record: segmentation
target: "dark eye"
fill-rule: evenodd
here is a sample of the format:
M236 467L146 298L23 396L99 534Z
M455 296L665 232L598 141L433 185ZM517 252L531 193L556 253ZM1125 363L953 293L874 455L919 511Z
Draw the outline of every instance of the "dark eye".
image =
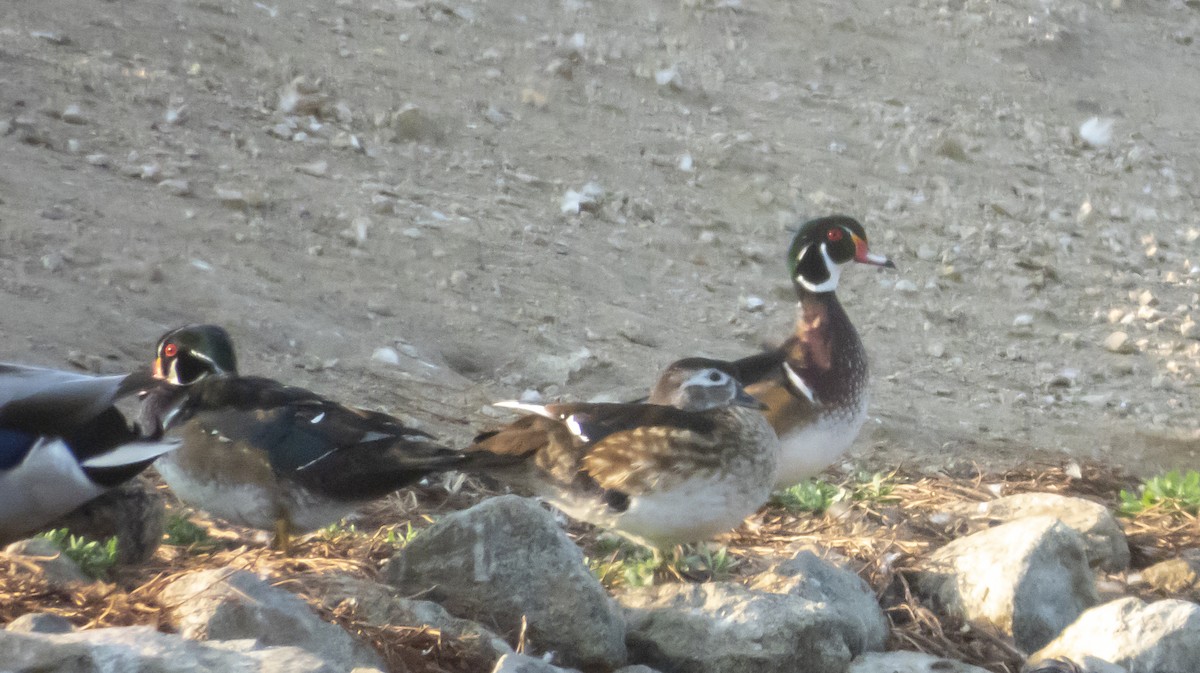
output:
M838 242L842 240L844 236L844 231L840 228L832 228L827 231L826 237L829 242Z
M176 344L172 343L166 343L163 348L163 357L175 357L178 352L178 348Z
M712 382L716 383L722 381L723 377L719 372L714 371L709 374L708 379Z

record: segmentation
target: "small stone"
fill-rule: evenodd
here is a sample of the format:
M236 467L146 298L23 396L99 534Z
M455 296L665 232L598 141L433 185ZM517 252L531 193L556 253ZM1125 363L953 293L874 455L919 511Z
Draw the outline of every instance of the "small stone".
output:
M327 175L329 168L328 162L324 160L319 160L313 162L299 165L295 167L295 170L300 173L314 177L324 177Z
M1079 129L1079 137L1088 145L1094 148L1104 147L1110 144L1112 140L1112 132L1114 120L1109 118L1091 117L1082 124Z
M470 280L470 276L467 272L460 269L452 272L449 277L449 284L454 287L461 287L467 284Z
M391 365L400 365L400 355L394 348L388 347L382 347L376 349L371 356L373 360L385 363Z
M183 179L167 179L158 183L158 187L172 195L182 197L192 194L191 190L190 181Z
M40 567L49 585L58 590L69 590L77 585L91 583L92 579L87 576L73 560L68 557L50 540L38 536L13 543L3 549L3 553L14 556L21 556L23 561L28 561Z
M1128 334L1124 332L1118 331L1110 334L1103 342L1104 348L1110 352L1121 354L1129 354L1136 352L1136 346L1131 342Z
M683 90L682 79L679 72L676 67L672 66L673 67L657 70L654 76L656 82L659 86L668 87L675 90Z
M1200 340L1200 325L1191 318L1191 316L1187 316L1180 325L1179 329L1180 333L1184 338Z
M67 123L79 125L86 124L87 120L84 115L81 107L77 104L70 104L60 113L60 119Z
M1015 328L1022 329L1031 328L1034 323L1034 316L1031 314L1026 313L1022 314L1018 314L1013 320L1012 325Z
M928 243L922 243L918 248L916 253L918 258L923 261L932 261L936 259L938 255L937 249Z
M40 261L44 269L52 273L56 272L62 269L65 263L65 259L62 253L54 252L43 256Z
M919 289L913 281L906 279L900 279L895 283L894 290L903 294L910 295L918 293Z
M945 345L939 342L934 342L927 345L926 349L926 353L933 358L942 358L945 354Z
M1177 558L1158 563L1142 571L1142 578L1149 586L1157 591L1167 594L1183 594L1200 591L1200 560L1190 561L1184 558Z
M85 161L90 165L100 167L107 167L111 165L111 159L108 154L98 153L90 154L85 157Z
M753 313L760 312L765 308L766 302L762 298L755 296L742 297L741 304L743 309L748 312Z
M678 169L683 172L694 172L694 162L692 157L689 153L685 153L679 157L677 165Z

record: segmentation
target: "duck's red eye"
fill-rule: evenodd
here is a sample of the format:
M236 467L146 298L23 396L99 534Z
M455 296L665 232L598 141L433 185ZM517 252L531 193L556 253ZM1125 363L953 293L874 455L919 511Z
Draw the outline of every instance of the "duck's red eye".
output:
M837 242L843 239L844 233L842 229L838 228L835 228L828 230L826 236L828 241L833 242Z
M178 349L176 344L172 343L169 343L163 346L163 355L166 357L173 357L177 355Z

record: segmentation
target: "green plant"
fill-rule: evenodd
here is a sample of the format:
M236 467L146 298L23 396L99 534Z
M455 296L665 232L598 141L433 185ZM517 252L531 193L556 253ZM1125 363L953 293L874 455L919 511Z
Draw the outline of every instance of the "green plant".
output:
M771 503L792 513L812 512L821 513L828 509L831 505L845 497L844 490L833 484L818 479L806 480L773 494L771 498Z
M64 528L47 531L38 536L48 540L60 549L64 555L73 560L83 573L97 579L104 577L115 564L117 556L117 537L111 537L102 543L72 534Z
M318 530L320 538L328 542L337 542L346 537L353 537L359 535L355 524L347 524L343 521L338 521Z
M858 472L851 486L851 498L856 501L862 501L881 504L892 503L900 499L894 494L895 485L894 480L895 472L886 474L878 472L874 473Z
M678 575L694 580L711 581L718 581L731 578L738 563L737 559L729 554L727 548L723 546L714 550L703 545L689 551L685 548L677 558L668 558L669 562Z
M616 547L611 547L612 541L603 544L611 549L609 553L597 549L603 556L588 557L586 561L593 575L603 584L610 586L624 585L638 587L653 585L656 571L664 564L663 556L652 549L616 541Z
M1144 480L1137 494L1122 489L1119 494L1120 502L1117 510L1122 514L1132 516L1153 508L1184 512L1195 515L1200 513L1200 471L1190 470L1185 473L1173 471Z
M388 528L385 537L385 542L398 549L406 547L419 533L421 529L415 529L410 522L406 522L404 531L400 533L396 527Z
M187 547L194 550L209 550L219 545L218 541L212 538L205 528L195 523L182 513L176 512L169 516L164 526L166 537L165 542L170 545Z

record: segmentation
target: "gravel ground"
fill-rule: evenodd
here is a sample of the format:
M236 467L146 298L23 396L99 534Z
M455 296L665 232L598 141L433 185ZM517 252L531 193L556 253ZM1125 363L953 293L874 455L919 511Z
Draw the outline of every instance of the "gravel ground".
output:
M858 442L854 464L939 468L970 462L996 470L1031 460L1097 459L1137 471L1197 464L1200 353L1200 126L1200 5L1191 0L1081 2L1077 0L784 2L753 0L482 2L459 0L78 2L42 0L0 7L0 346L4 360L118 372L145 361L158 334L188 320L225 323L239 341L243 369L407 416L456 444L494 415L486 403L532 391L588 399L637 395L665 363L684 355L740 356L788 332L793 302L784 263L790 228L807 216L843 211L863 220L875 251L893 256L900 271L849 270L840 293L873 356L873 417Z

